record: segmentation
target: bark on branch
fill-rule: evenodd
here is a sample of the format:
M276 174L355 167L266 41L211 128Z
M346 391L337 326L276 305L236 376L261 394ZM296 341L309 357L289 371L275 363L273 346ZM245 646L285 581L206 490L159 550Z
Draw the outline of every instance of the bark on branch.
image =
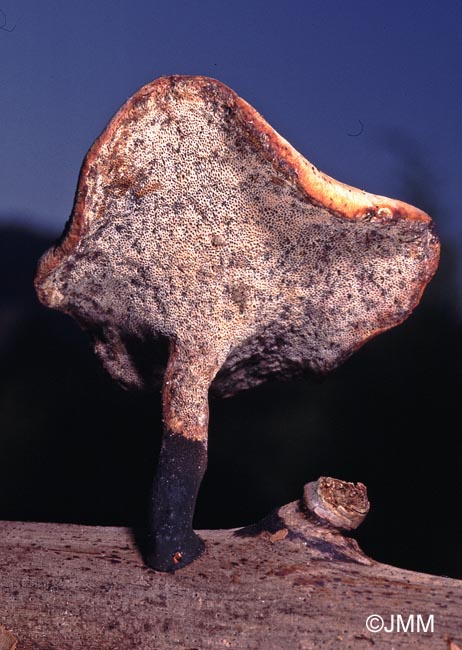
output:
M154 572L145 566L130 529L37 523L0 522L0 650L61 650L180 649L229 648L234 650L346 648L458 650L462 637L462 586L460 581L402 570L373 561L363 554L354 540L342 535L335 527L306 510L306 500L286 505L258 524L239 530L200 531L207 550L199 560L172 575ZM373 614L382 616L386 627L395 631L372 632L366 628L366 619ZM409 627L407 633L399 629L398 614ZM321 509L324 514L332 505L324 502ZM434 623L423 630L431 615ZM410 631L411 614L415 631Z

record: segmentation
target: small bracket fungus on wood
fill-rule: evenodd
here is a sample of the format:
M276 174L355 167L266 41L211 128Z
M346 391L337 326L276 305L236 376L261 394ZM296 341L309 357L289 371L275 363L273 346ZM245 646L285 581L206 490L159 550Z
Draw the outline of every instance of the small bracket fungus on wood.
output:
M307 547L307 556L311 560L317 558L341 560L369 565L374 562L364 554L355 540L344 534L344 531L356 529L366 517L370 507L365 486L361 483L355 484L329 477L322 477L316 481L304 486L303 498L280 507L258 522L235 531L234 535L241 538L258 536L274 544L287 539L291 541L298 539L303 541Z
M328 477L322 477L317 481L306 484L304 488L304 504L320 521L324 521L337 528L345 530L352 530L357 528L362 522L368 513L370 506L367 496L366 487L361 483L355 484Z
M373 336L402 322L412 312L437 267L440 247L429 216L412 206L349 187L323 174L291 147L253 108L220 82L205 77L169 76L145 85L121 108L87 154L81 172L72 216L60 241L41 258L35 281L40 301L71 315L94 336L96 352L111 375L127 387L153 388L154 370L147 369L143 349L161 336L170 339L169 358L163 381L164 438L152 498L150 533L146 561L153 569L176 570L199 556L204 546L191 527L197 493L206 465L209 387L226 396L256 385L270 376L288 377L306 369L324 373L333 369Z

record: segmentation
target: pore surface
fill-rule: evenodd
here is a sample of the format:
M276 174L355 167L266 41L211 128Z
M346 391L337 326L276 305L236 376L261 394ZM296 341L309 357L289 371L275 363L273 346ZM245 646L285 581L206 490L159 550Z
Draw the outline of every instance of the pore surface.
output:
M269 133L256 133L242 109L244 103L221 84L180 77L161 80L145 88L119 112L91 150L76 210L84 225L79 242L47 276L43 291L52 305L69 313L94 332L98 351L110 373L126 384L143 384L135 362L126 351L126 337L167 337L223 368L215 383L225 394L254 385L273 373L288 373L305 366L324 372L333 368L371 336L402 321L417 303L424 285L432 275L437 257L436 239L426 220L406 219L405 213L380 215L381 205L352 219L318 204L297 181L297 173L266 155L266 140L280 137L266 124Z

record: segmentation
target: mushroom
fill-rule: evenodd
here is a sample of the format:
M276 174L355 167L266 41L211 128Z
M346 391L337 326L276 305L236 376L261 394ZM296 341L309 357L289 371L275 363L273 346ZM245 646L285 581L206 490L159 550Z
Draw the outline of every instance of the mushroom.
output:
M370 338L402 322L415 307L438 265L439 245L429 216L410 205L352 188L321 173L267 124L260 114L221 82L200 76L168 76L147 84L125 103L93 145L83 163L72 215L59 242L41 258L34 283L42 303L71 315L94 336L95 349L109 373L126 387L153 389L155 372L148 367L144 350L160 337L169 339L169 357L162 384L164 436L153 490L146 563L156 570L176 570L200 556L204 545L191 526L198 489L206 467L209 386L225 397L261 383L269 376L289 377L306 369L324 374L335 368Z

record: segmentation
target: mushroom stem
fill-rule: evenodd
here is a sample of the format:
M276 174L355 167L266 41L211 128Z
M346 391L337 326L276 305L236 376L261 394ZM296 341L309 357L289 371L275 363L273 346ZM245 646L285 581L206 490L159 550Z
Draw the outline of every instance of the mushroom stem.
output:
M201 482L206 469L207 461L206 444L202 441L192 440L177 434L173 434L167 429L164 434L157 472L154 482L152 493L148 535L144 558L147 565L156 570L163 571L175 571L196 559L204 551L204 542L193 532L192 523L196 500Z
M162 571L175 571L196 559L204 549L204 543L193 531L192 524L196 500L207 463L208 399L208 389L217 369L210 365L210 356L192 348L175 341L171 343L169 360L164 380L163 394L164 433L157 473L152 490L148 537L145 561L151 568Z

